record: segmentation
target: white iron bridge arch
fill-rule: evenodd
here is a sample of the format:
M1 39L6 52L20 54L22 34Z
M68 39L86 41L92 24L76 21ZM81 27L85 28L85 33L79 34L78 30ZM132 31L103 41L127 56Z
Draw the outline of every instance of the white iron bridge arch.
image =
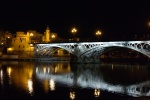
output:
M69 43L51 43L39 44L35 44L34 47L35 50L34 51L35 57L41 56L45 57L46 56L51 56L51 55L56 49L61 48L66 50L72 54L78 56L76 57L83 61L91 62L96 61L99 56L100 55L107 51L108 50L109 50L115 47L121 47L131 49L141 53L149 57L150 57L150 41L118 41L116 42L85 42Z

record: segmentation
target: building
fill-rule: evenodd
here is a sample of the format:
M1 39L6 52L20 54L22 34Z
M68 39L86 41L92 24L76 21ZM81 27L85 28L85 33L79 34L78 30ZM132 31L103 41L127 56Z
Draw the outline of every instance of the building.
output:
M27 32L21 31L16 32L16 37L12 38L11 42L11 46L8 48L7 49L7 53L10 54L15 54L19 56L20 57L33 57L34 55L34 48L32 43L42 42L42 37L43 35L39 33L34 30L28 30Z
M29 30L28 29L27 34L31 35L29 37L29 42L32 43L41 43L42 41L43 34L39 34L41 33L34 31L36 30Z

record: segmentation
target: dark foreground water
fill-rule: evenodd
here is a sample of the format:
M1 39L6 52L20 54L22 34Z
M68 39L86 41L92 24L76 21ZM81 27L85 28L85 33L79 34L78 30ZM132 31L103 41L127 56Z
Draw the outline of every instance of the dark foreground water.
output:
M103 62L99 64L71 64L68 62L37 62L5 61L1 61L0 64L0 100L4 100L9 99L9 100L22 99L33 99L42 100L46 99L53 100L106 100L150 100L150 67L148 63L143 64L135 63L105 63Z

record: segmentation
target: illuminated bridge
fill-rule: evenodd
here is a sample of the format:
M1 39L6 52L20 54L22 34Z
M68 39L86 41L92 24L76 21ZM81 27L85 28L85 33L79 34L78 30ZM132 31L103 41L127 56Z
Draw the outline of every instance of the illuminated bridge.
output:
M150 57L150 41L119 41L117 42L84 42L68 43L50 43L40 44L36 44L34 45L34 49L35 57L41 57L51 56L56 50L61 49L67 50L67 51L73 55L75 55L77 59L75 59L79 62L99 62L99 55L103 54L103 53L108 51L109 50L113 50L118 47L127 48L133 50L134 50L143 54L149 57Z

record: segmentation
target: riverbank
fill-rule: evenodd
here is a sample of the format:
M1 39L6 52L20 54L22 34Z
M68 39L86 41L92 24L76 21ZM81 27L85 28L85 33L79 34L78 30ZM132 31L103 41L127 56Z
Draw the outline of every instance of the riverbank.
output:
M0 58L0 61L42 61L40 62L49 61L70 61L70 57L56 57L42 58L35 58L31 57L33 58L27 57L29 58Z
M0 58L0 61L31 61L42 62L57 61L70 61L71 59L71 57L56 57L42 58L33 58L27 57L29 58ZM130 62L128 63L132 62L130 63L134 62L138 62L141 63L150 62L150 59L148 58L102 58L101 57L100 62Z

